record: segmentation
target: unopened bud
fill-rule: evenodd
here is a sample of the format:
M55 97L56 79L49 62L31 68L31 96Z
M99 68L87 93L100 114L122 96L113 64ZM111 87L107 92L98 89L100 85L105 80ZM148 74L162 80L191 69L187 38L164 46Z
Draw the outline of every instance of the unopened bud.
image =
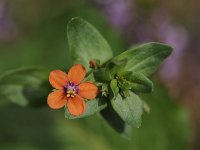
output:
M97 68L97 65L95 60L90 60L89 62L90 66L89 67L93 69Z

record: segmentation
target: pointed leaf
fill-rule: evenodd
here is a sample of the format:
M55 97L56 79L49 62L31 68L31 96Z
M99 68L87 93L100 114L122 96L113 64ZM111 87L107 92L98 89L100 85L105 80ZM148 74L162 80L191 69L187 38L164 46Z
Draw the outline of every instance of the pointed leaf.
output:
M97 59L100 60L101 65L113 57L112 51L109 45L99 32L89 23L84 20L80 18L73 18L68 24L67 28L67 32L69 45L70 51L73 58L73 62L75 63L79 63L83 64L88 70L89 65L89 61L93 59Z
M142 121L143 107L143 103L139 97L135 94L133 92L129 91L130 96L125 97L127 98L122 98L122 97L119 93L118 96L116 98L111 100L111 103L114 109L117 113L122 119L123 120L130 125L134 127L140 127Z
M110 103L108 103L108 106L100 112L100 113L102 117L115 131L119 133L124 137L130 139L131 137L132 131L132 127L130 126L121 119L120 117L115 111Z
M153 91L153 82L141 73L127 72L126 72L124 76L126 80L130 81L132 83L131 86L131 90L136 93L148 93Z
M111 80L110 84L111 92L113 92L109 95L111 95L110 99L114 98L114 100L117 96L119 92L119 88L117 84L117 80L116 79L112 79L114 80Z
M163 61L166 58L171 54L172 50L173 49L169 46L161 43L151 42L153 43L149 43L141 45L132 49L128 50L124 52L112 59L112 61L117 62L117 61L128 60L126 64L123 67L123 71L130 71L145 74L143 75L147 76L153 73L159 66Z

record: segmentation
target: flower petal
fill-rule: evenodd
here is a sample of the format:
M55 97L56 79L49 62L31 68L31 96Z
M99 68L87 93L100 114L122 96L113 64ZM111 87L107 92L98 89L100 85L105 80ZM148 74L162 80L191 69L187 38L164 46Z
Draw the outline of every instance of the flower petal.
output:
M98 87L94 84L90 82L83 82L85 83L81 83L78 87L78 94L82 97L88 99L93 99L97 96L98 92Z
M71 83L78 84L83 80L86 74L86 70L84 66L80 64L79 64L72 66L69 71L68 74L68 78Z
M86 106L84 101L80 96L76 96L73 98L68 98L68 100L67 104L69 113L75 116L78 116L84 113L85 111Z
M63 107L67 102L66 96L64 90L57 90L53 92L48 95L48 99L47 102L50 108L55 109L59 109Z
M55 71L51 71L49 77L49 81L52 86L57 89L63 89L66 85L68 82L67 74L64 72L60 70L53 70Z

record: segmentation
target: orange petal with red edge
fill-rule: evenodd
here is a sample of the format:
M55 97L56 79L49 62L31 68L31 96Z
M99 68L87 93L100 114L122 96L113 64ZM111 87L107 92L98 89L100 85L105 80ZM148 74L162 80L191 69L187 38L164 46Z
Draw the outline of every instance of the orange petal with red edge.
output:
M80 64L79 64L72 66L69 71L68 74L68 78L70 82L76 84L76 85L80 83L84 78L86 74L86 70L84 66Z
M55 71L51 71L49 77L49 81L52 86L57 89L63 89L66 85L68 82L67 74L64 72L60 70L53 70Z
M53 92L48 95L47 102L50 108L55 109L59 109L63 107L67 102L66 96L64 90L57 90Z
M76 96L73 98L68 98L68 100L67 104L69 113L75 116L78 116L84 113L85 111L86 106L84 101L80 96Z
M85 83L81 83L78 87L78 94L82 97L88 99L93 99L97 96L98 92L98 87L94 84L90 82L83 82Z

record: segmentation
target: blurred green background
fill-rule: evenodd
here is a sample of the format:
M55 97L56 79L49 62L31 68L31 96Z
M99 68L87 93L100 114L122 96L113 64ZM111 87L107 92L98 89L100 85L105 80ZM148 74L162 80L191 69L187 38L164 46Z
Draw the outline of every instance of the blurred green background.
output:
M4 100L0 97L0 149L5 150L56 150L130 150L199 150L200 131L199 92L200 87L199 52L200 44L198 41L200 34L199 26L200 24L199 16L200 12L198 8L200 2L193 0L189 1L183 0L164 1L164 0L62 0L55 1L40 0L0 0L0 74L12 69L21 67L34 66L42 67L49 71L56 69L62 69L67 70L72 64L68 49L66 30L67 22L73 17L81 17L88 21L96 27L108 41L113 49L114 56L136 44L151 41L157 41L167 43L173 46L174 50L170 58L163 64L158 72L151 77L155 83L155 88L153 93L149 95L141 95L151 108L150 114L144 114L142 128L132 130L132 140L124 139L108 126L104 120L100 118L98 114L90 117L78 120L65 120L63 110L52 110L45 106L38 108L21 107L14 104L1 104ZM46 98L40 100L46 103Z

